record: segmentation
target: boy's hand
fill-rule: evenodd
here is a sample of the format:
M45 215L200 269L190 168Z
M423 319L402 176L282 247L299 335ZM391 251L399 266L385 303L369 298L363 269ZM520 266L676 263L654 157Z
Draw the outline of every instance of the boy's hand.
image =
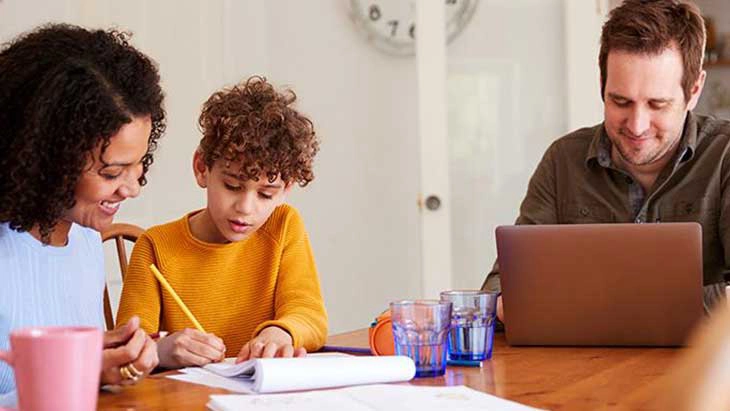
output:
M236 363L255 358L294 357L304 357L307 351L303 348L294 348L292 338L287 332L280 328L275 326L270 326L261 330L257 336L244 345L237 356Z
M139 326L139 318L134 316L127 323L113 330L104 333L103 344L101 384L131 384L135 381L123 379L119 368L130 364L143 375L148 374L157 366L158 362L157 348L155 343Z
M191 365L202 366L212 362L218 362L225 358L226 347L220 338L212 334L201 332L195 329L186 328L186 329L171 334L163 338L158 341L158 350L160 361L160 366L167 368L178 368Z

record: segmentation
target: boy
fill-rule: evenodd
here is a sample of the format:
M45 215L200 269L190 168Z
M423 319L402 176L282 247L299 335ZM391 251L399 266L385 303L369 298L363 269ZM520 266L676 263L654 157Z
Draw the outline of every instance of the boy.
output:
M324 345L327 333L327 318L312 252L301 218L296 210L283 202L295 183L305 187L313 178L312 164L319 147L311 121L292 108L296 97L292 91L278 92L263 78L254 76L237 86L214 93L204 105L199 120L203 136L192 161L197 184L208 192L206 209L191 212L179 220L151 228L136 242L124 282L117 321L123 323L134 314L140 317L142 326L147 332L168 331L169 335L158 342L160 366L170 368L206 364L237 353L238 361L256 357L301 356ZM162 290L148 267L155 264L208 333L189 328L191 324L169 294Z

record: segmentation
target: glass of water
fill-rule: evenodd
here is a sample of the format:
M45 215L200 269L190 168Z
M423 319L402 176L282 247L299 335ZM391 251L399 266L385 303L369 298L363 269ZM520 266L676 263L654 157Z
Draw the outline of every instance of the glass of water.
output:
M447 336L451 320L451 313L452 305L449 301L426 300L403 300L390 303L393 331L396 355L405 355L414 360L416 367L416 377L426 377L439 376L445 374L447 349Z
M451 290L440 293L441 301L451 302L453 306L451 320L451 327L448 339L448 360L473 361L480 361L491 358L493 341L494 326L498 293L492 293L480 290Z

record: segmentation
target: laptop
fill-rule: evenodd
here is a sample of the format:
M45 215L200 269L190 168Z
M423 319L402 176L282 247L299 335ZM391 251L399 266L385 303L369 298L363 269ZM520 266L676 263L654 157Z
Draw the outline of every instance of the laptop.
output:
M703 318L702 229L698 223L662 223L650 224L523 225L497 227L496 234L507 342L512 345L671 346L683 345L692 329Z

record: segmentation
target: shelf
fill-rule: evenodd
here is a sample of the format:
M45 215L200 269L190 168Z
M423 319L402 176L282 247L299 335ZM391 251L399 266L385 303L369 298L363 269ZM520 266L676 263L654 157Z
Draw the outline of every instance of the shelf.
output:
M711 62L706 62L704 65L705 68L720 67L730 67L730 59L720 59L722 60L718 60Z

